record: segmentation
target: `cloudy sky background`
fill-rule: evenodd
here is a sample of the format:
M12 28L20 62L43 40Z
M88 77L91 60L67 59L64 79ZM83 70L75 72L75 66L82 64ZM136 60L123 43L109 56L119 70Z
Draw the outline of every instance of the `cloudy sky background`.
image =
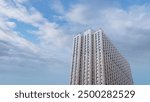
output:
M0 84L69 84L69 80L71 68L72 39L74 35L83 31L89 28L95 29L102 28L107 35L112 41L119 50L125 57L130 63L133 75L134 83L137 84L150 84L150 0L1 0L0 3Z

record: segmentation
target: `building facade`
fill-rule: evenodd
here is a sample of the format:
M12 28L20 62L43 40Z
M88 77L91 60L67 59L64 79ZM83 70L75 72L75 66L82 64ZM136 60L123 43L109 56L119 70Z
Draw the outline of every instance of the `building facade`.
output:
M132 85L133 83L133 81L131 73L130 66L126 59L125 59L111 42L106 36L102 30L100 29L96 31L90 29L80 34L76 35L74 38L73 49L72 60L72 64L71 77L70 84L73 85Z

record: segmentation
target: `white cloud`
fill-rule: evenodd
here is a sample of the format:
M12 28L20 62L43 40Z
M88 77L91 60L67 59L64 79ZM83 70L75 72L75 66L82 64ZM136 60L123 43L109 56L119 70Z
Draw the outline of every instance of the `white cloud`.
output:
M5 23L7 24L9 28L13 28L16 27L16 23L8 21Z
M58 13L63 14L65 11L63 5L60 0L54 0L52 1L50 6L52 7L50 8L54 10Z
M21 4L17 2L13 2L14 3L16 4L12 4L12 2L8 2L7 2L3 0L2 1L1 3L0 1L0 12L2 16L8 18L12 18L22 22L30 24L34 26L38 26L37 27L41 25L42 24L44 24L42 23L48 21L44 18L42 16L37 10L32 7L28 8L30 9L28 11L27 8Z
M148 37L147 33L145 32L148 31L150 28L150 14L148 10L146 9L150 9L149 6L144 5L140 6L134 6L130 7L128 11L118 8L113 8L106 10L103 11L103 15L105 24L104 23L104 28L109 31L114 31L108 33L115 35L113 36L118 36L120 38L120 42L125 41L127 44L127 38L129 42L130 41L131 45L133 43L137 43L141 38L142 37Z
M7 42L12 45L16 47L15 49L19 49L25 52L30 52L35 53L39 50L38 49L34 44L29 41L25 39L20 36L18 36L18 33L14 31L9 30L5 29L7 30L1 28L0 31L0 41L4 41Z
M29 0L12 0L15 2L20 3L24 3L28 1Z
M13 34L16 35L16 38L17 36L21 39L22 39L22 40L18 40L18 42L20 41L20 44L24 44L24 45L27 44L28 45L28 42L24 43L22 43L26 41L24 38L21 37L21 36L18 36L19 35L19 33L17 34L17 32L15 32L12 30L9 29L10 27L12 28L15 27L15 23L14 22L10 22L9 19L15 19L21 22L23 22L28 24L37 27L38 29L37 31L31 31L34 32L35 35L38 36L39 39L40 39L40 42L42 44L44 43L44 44L47 44L47 45L50 44L50 45L53 44L57 50L57 47L61 47L61 46L64 46L65 41L68 39L67 35L64 34L64 31L56 23L52 23L50 22L46 19L42 15L41 13L36 10L35 8L32 7L29 7L28 9L26 7L21 4L20 4L20 0L18 1L18 0L14 2L13 3L15 3L15 5L14 4L12 4L12 2L6 2L3 0L2 2L0 2L0 9L2 9L0 10L0 13L2 16L3 19L5 18L5 22L3 22L4 23L4 25L2 25L4 29L5 28L6 29L7 28L10 31L9 33L11 32L13 32L12 34L9 34L9 37L13 36ZM6 36L6 34L3 33L3 36ZM9 26L9 28L5 26ZM23 38L25 41L23 41Z
M0 26L1 26L0 29L0 43L1 41L9 43L9 44L15 46L17 50L18 49L19 49L26 52L31 52L35 53L39 50L38 49L34 44L20 36L18 32L14 31L13 29L16 25L16 23L11 21L10 21L4 17L0 17L0 23L1 21Z
M88 8L84 5L78 4L80 5L75 5L69 10L70 11L66 13L66 19L70 22L83 24L87 24L89 21L87 20L90 20L86 18L89 18L87 17L91 15L87 15L88 11Z
M67 39L67 34L65 37L64 32L64 31L57 26L57 25L49 23L46 23L40 27L38 32L37 32L40 36L40 38L43 42L44 44L48 45L48 44L60 47L64 47L64 44Z
M0 2L0 22L1 20L0 27L1 25L0 32L0 43L2 43L3 47L0 47L0 49L7 48L7 50L0 51L0 55L7 56L8 61L10 56L13 57L16 64L17 66L18 60L15 60L15 57L17 57L21 60L21 59L25 59L21 61L23 61L22 63L26 63L25 60L29 60L33 58L36 58L42 61L43 60L47 60L52 61L58 59L60 62L65 63L65 61L62 61L64 60L57 57L59 56L63 56L63 55L60 50L64 50L66 49L64 45L66 42L68 38L67 35L65 35L63 30L55 23L53 23L49 22L46 18L43 17L41 13L34 8L32 7L27 8L21 4L25 1L8 1L2 0L2 2ZM13 29L13 28L17 27L17 23L10 21L10 19L14 19L20 22L22 22L33 26L37 28L38 29L30 32L34 32L35 36L40 40L38 44L33 43L20 35L21 32L18 32ZM56 62L52 64L51 67L55 67L55 64L56 63L59 67L57 68L61 68L60 67L58 61ZM46 62L44 63L48 65L51 62ZM29 64L25 65L27 67L28 65ZM7 44L3 44L3 42L5 43ZM1 57L2 59L4 58L2 57ZM10 65L6 66L9 67L9 66ZM45 67L48 68L50 68L49 67Z

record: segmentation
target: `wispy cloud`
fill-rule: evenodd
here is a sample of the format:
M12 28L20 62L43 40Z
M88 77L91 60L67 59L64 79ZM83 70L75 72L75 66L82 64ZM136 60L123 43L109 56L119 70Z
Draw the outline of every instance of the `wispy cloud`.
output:
M65 12L64 7L61 1L59 0L53 0L51 3L50 8L51 6L51 10L52 9L57 13L61 14Z
M9 81L10 79L9 77L17 76L20 77L21 75L23 80L24 78L31 74L40 72L45 73L49 72L50 76L54 76L55 71L51 71L58 68L61 72L61 70L67 71L63 69L60 68L63 66L67 66L66 64L67 62L62 59L59 59L58 56L63 56L63 54L56 54L60 52L56 50L65 50L64 44L67 39L69 39L65 36L63 31L56 23L52 22L52 23L42 16L42 14L33 7L28 7L28 8L23 5L24 2L27 2L27 0L20 0L8 1L2 0L0 3L0 22L1 20L0 27L0 51L0 60L1 58L0 65L0 69L3 73L1 77L7 76L6 81L0 82L3 83L19 83L23 83L20 79L16 80L14 80L14 82ZM32 30L31 32L35 34L39 40L40 40L38 44L33 43L22 36L19 34L23 32L18 32L13 29L18 26L16 22L11 20L11 19L15 19L19 22L25 23L32 26L37 28L37 30ZM50 79L50 82L44 82L46 83L50 83L54 81ZM30 80L28 82L26 79L26 83L30 83ZM44 67L44 71L42 71L43 69ZM37 79L35 79L36 83Z

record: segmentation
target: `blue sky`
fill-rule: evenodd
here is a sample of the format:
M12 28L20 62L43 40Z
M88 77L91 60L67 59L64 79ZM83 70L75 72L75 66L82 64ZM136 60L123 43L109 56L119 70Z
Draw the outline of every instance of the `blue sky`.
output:
M0 84L61 84L69 84L69 80L71 68L72 39L74 35L85 30L89 28L95 29L102 28L107 35L112 41L119 50L125 57L130 63L133 75L134 83L137 84L150 84L150 42L150 0L1 0L0 5Z

